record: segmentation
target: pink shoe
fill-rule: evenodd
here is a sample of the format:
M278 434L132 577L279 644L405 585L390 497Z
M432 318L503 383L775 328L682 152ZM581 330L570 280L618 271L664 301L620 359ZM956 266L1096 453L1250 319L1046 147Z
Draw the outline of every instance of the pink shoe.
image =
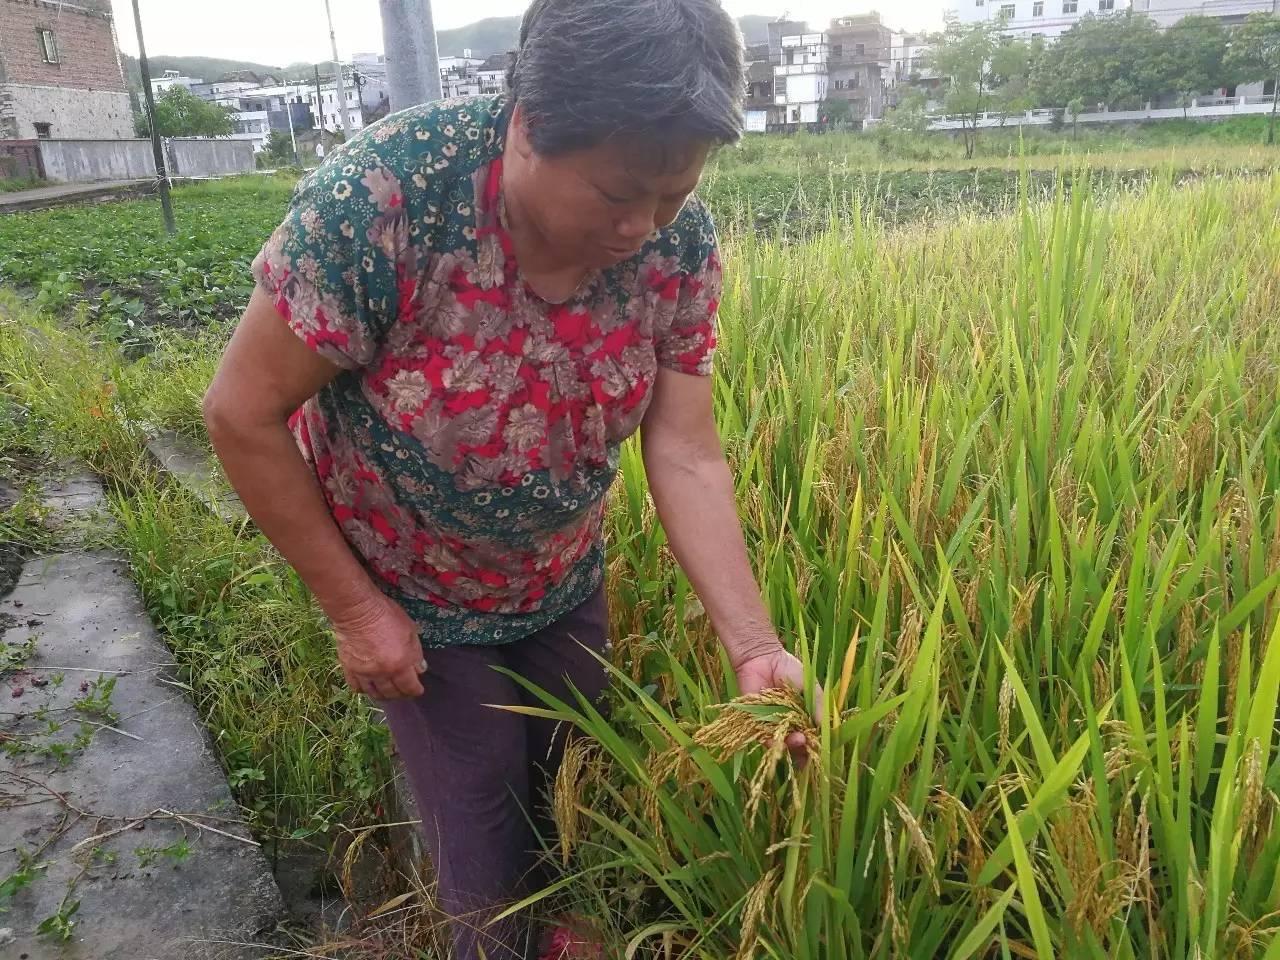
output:
M550 933L549 944L540 956L540 960L603 960L603 946L568 926L560 925Z

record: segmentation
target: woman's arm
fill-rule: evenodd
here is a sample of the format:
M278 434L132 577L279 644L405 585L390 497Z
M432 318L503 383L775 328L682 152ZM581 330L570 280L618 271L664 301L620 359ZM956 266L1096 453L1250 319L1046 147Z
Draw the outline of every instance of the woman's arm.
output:
M257 288L204 399L204 416L215 451L253 520L302 578L333 623L338 636L339 655L348 683L356 690L383 699L420 695L422 653L413 621L377 588L334 523L313 473L302 456L287 425L288 417L340 372L339 367L315 353L291 331L267 294Z
M650 489L673 551L696 590L738 676L743 694L783 685L803 688L803 669L797 659L785 651L772 624L751 568L736 507L732 477L724 456L713 415L711 379L660 369L652 401L642 426L643 453ZM802 736L792 747L804 746Z

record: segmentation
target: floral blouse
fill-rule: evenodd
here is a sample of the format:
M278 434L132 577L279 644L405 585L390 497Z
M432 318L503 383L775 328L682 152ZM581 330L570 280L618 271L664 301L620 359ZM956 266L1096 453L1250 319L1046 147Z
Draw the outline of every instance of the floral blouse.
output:
M545 302L524 282L499 214L507 102L502 96L445 101L394 114L361 132L300 183L287 216L253 263L254 276L298 337L344 371L292 417L291 426L339 528L380 586L420 624L424 646L505 643L531 634L586 601L602 581L604 497L617 472L619 444L640 427L660 366L696 376L710 374L721 276L715 233L706 209L695 198L631 260L592 274L566 303Z

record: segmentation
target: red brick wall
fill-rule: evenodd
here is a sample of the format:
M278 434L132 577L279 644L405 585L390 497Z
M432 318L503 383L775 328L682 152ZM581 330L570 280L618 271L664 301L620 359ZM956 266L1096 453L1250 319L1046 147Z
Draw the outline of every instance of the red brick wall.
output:
M68 0L59 13L58 4L44 0L0 0L0 79L12 83L118 91L127 90L117 55L108 5L92 0ZM44 64L37 31L42 28L54 30L60 64ZM86 12L79 8L93 8L96 12Z

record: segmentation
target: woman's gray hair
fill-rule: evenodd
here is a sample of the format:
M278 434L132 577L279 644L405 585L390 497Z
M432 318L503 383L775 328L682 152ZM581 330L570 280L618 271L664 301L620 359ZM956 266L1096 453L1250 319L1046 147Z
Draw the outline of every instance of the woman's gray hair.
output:
M532 145L538 152L549 155L593 147L618 136L646 143L663 150L664 146L692 142L726 144L738 141L743 129L742 101L745 93L743 42L736 25L717 0L534 0L523 21L519 47L506 79L514 99L521 106Z

